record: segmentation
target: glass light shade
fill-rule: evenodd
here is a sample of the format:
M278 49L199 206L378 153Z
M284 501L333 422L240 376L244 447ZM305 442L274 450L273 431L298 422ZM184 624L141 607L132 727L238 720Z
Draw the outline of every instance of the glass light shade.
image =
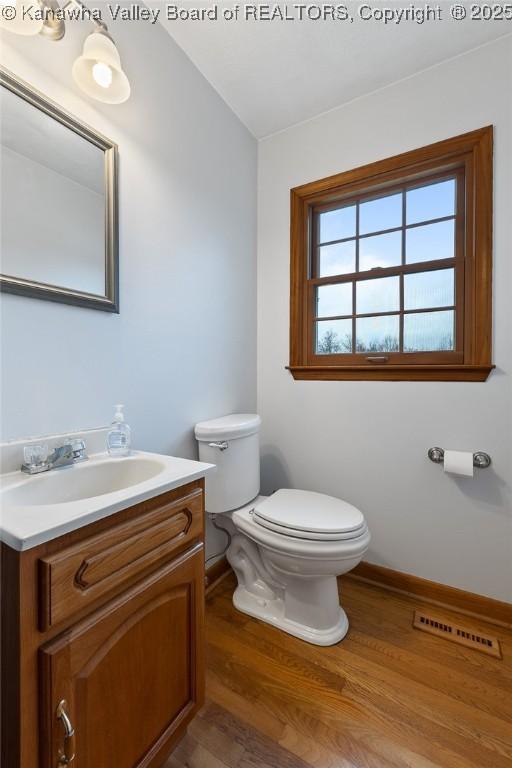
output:
M0 5L9 6L15 9L13 13L13 19L10 18L4 13L0 15L0 28L15 34L26 36L33 36L39 34L43 27L43 20L34 18L41 10L41 6L38 1L32 2L29 0L18 1L14 0L2 1Z
M103 62L97 62L92 69L92 74L94 79L96 83L105 88L110 87L113 78L112 71L108 64L106 64Z
M72 70L73 77L77 85L89 96L103 102L113 104L122 103L130 97L130 85L128 79L122 69L119 54L115 45L109 37L100 32L94 32L85 39L82 55L74 63Z

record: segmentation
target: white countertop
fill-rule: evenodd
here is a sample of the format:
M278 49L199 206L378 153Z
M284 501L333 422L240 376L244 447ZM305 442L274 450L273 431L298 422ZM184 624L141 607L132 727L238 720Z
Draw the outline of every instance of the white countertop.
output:
M0 476L0 539L12 548L20 551L28 549L94 522L126 508L205 476L215 465L182 458L144 452L132 451L129 457L114 459L105 453L93 455L85 462L68 467L30 476L20 471L6 473ZM59 473L66 473L66 485L70 486L69 479L80 481L82 468L92 468L96 466L103 472L101 465L135 462L141 458L159 462L161 469L155 476L124 488L92 497L66 500L55 503L39 503L23 505L10 503L7 499L22 486L36 497L38 488L43 488L41 482L52 476L52 485L56 485Z

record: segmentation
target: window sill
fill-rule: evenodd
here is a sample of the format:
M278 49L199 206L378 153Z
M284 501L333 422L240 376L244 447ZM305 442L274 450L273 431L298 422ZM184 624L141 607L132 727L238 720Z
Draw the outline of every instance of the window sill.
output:
M295 365L287 367L295 380L356 381L469 381L481 382L486 381L495 365L466 365L462 364L450 365L383 365L379 364L374 367L366 365L328 366L305 366Z

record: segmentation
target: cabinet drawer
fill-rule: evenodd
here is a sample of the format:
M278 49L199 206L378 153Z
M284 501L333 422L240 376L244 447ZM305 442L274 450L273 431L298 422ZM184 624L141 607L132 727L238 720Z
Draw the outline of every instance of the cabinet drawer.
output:
M186 495L160 505L127 522L113 526L105 532L86 539L56 554L39 560L40 597L40 629L43 631L75 614L104 596L108 597L181 550L190 542L202 535L203 527L203 510L202 489L197 489Z

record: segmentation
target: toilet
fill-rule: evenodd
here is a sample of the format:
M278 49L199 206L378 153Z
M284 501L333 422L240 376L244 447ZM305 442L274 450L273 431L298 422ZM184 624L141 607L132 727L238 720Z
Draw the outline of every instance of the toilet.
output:
M311 643L326 646L339 642L348 632L348 619L339 601L337 577L353 569L361 560L369 545L370 534L363 515L357 508L340 499L316 492L293 489L280 489L268 497L259 495L260 483L259 432L262 420L255 414L233 414L196 424L195 430L200 461L216 464L216 470L206 477L206 510L215 527L223 529L228 538L227 558L237 577L238 585L233 596L233 603L237 609Z

